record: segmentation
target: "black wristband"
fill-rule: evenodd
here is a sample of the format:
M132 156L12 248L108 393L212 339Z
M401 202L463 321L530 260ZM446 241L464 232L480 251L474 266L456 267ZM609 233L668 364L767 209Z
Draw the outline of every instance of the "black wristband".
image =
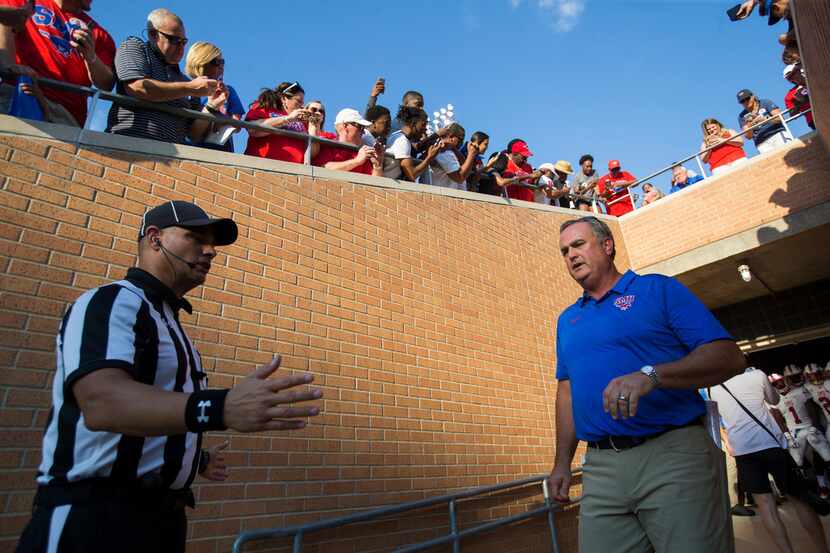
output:
M198 433L215 430L226 430L223 417L224 405L229 390L202 390L192 393L188 399L185 411L185 422L187 429L191 432Z

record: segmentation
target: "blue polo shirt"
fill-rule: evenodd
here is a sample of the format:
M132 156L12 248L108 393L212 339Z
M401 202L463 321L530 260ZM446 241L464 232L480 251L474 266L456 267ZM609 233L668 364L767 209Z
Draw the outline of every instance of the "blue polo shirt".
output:
M700 175L696 175L691 177L687 177L687 181L682 185L674 184L672 185L669 194L674 193L687 187L703 180L703 177Z
M636 417L616 421L603 410L602 394L611 379L637 371L645 365L656 365L681 359L699 346L717 340L733 339L704 305L685 287L673 278L660 275L638 275L628 270L607 294L597 301L584 294L576 303L565 310L558 319L556 340L557 356L556 379L570 380L576 435L579 440L595 441L611 436L643 436L657 433L671 427L685 424L705 413L705 405L697 390L665 389L659 388L640 399Z

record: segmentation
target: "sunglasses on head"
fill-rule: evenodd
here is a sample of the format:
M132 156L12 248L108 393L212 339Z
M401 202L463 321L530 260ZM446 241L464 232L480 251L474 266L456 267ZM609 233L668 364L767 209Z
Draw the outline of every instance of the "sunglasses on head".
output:
M285 89L283 90L282 94L286 95L290 95L292 94L292 90L299 87L299 83L295 81L291 84Z

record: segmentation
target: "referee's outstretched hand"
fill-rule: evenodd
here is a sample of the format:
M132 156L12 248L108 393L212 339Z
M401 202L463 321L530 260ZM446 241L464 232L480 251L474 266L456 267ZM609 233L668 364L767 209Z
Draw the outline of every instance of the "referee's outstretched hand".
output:
M251 374L230 390L226 397L224 408L224 422L228 428L242 432L252 432L272 430L290 430L304 428L307 423L305 418L318 415L320 411L318 406L294 406L293 404L322 398L322 391L318 389L300 387L313 382L313 376L309 374L288 375L271 379L267 378L280 367L281 356L277 356L268 363L259 367Z

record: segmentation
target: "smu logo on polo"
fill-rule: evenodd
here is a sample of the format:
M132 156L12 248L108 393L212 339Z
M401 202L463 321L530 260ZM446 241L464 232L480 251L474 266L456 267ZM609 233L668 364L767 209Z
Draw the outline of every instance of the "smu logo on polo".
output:
M622 311L626 311L630 309L633 304L635 300L635 295L625 295L627 296L622 296L618 298L613 302L615 306Z

